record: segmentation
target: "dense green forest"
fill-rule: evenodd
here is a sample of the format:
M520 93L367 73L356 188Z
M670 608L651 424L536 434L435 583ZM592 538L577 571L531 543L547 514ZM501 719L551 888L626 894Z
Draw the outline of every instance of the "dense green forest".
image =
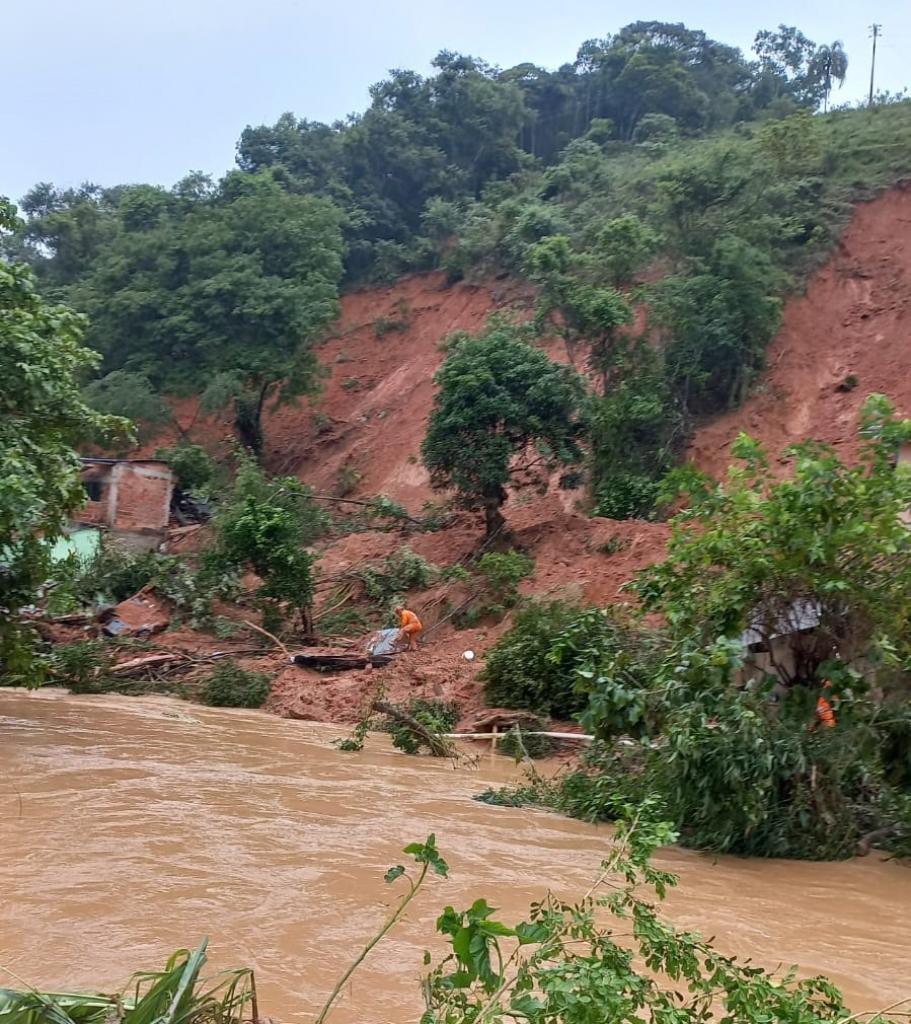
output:
M781 300L830 250L854 203L911 171L911 105L901 102L822 114L846 73L847 57L840 44L818 45L791 26L757 33L751 56L679 24L639 22L581 46L574 61L551 71L527 63L503 70L471 57L442 51L430 77L399 69L371 88L367 111L328 126L285 114L274 125L245 128L237 145L237 168L218 182L192 173L171 189L139 184L62 190L40 183L21 200L21 226L3 239L4 252L31 264L44 295L89 315L86 343L103 357L87 396L96 408L150 422L166 414L155 393L203 393L208 409L233 407L238 437L256 453L262 446L261 414L266 403L319 385L313 347L337 314L338 289L360 282L387 281L407 271L443 267L451 280L503 271L530 279L540 289L536 328L557 331L586 362L592 384L581 414L589 454L586 472L593 510L614 517L652 515L657 511L658 480L677 459L696 420L739 403L762 367L765 347L777 328ZM631 336L634 305L650 310L646 337Z

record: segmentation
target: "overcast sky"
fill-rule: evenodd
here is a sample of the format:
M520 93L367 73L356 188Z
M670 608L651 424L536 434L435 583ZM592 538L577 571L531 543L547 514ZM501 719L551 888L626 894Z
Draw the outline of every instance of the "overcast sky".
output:
M816 42L843 41L851 61L847 83L833 102L859 98L866 93L870 58L869 24L874 20L883 24L877 64L877 87L898 90L911 84L906 53L911 43L911 4L906 0L875 0L870 5L811 0L744 4L733 0L661 0L644 7L640 0L457 0L350 0L346 2L283 0L12 0L3 6L4 45L0 101L0 193L17 199L37 180L68 186L88 180L101 184L144 181L169 185L192 169L220 175L233 164L236 139L247 124L271 123L287 109L311 119L330 121L366 107L368 86L396 66L424 71L441 48L473 54L505 68L525 60L550 68L572 60L582 40L603 36L634 20L681 21L748 52L756 30L794 23Z

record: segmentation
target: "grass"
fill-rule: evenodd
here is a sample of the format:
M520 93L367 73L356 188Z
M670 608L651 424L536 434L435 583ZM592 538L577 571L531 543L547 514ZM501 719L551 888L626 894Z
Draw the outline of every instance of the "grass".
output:
M200 973L207 960L207 939L195 951L179 950L172 954L162 971L136 973L123 991L114 995L40 992L34 989L0 989L0 1024L234 1024L258 1018L253 971L245 969L224 972L209 979L203 979Z

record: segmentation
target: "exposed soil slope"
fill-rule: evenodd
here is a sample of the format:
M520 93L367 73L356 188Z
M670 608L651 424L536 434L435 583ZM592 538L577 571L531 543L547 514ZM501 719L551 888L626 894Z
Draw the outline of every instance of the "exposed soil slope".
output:
M341 321L319 354L328 374L319 397L270 411L266 423L266 456L271 470L297 475L320 492L345 492L351 496L385 494L416 512L434 495L418 458L433 395L433 375L445 356L439 344L454 330L478 330L492 312L512 307L527 315L532 297L524 287L511 282L447 287L440 274L415 275L387 288L362 291L343 297ZM702 468L721 476L729 463L731 442L742 429L760 438L775 454L788 444L811 437L833 442L849 457L855 451L857 414L865 395L876 390L889 394L903 414L911 414L911 190L894 190L859 208L830 263L810 280L806 294L787 303L782 330L769 349L769 371L745 406L702 428L695 437L689 453ZM576 507L583 493L550 489L545 495L526 491L511 496L504 510L517 543L534 556L537 570L523 586L525 593L575 597L601 603L624 599L618 590L640 568L663 557L669 530L664 524L591 519ZM276 712L339 722L354 720L379 677L394 701L417 695L459 700L467 713L483 703L476 673L480 661L466 662L460 654L470 648L481 656L507 625L456 632L447 624L432 632L418 656L404 656L385 671L320 676L270 660L275 677L271 706ZM481 541L480 517L465 513L442 532L425 534L359 533L342 538L323 552L320 568L326 576L382 558L405 543L433 564L448 565L467 557ZM194 402L184 402L176 410L184 427L192 423L192 439L211 446L231 433L227 422L198 418ZM434 625L433 594L412 595L414 608ZM567 359L556 341L549 346L552 358ZM854 390L838 390L851 375L858 381ZM382 320L398 322L396 329L382 331Z
M689 455L702 468L716 476L723 475L730 461L730 444L742 430L762 440L774 456L788 445L811 437L832 443L848 458L856 451L858 413L865 396L876 391L889 395L903 415L911 415L911 188L895 189L859 207L830 262L810 279L805 295L786 303L782 329L768 351L768 373L742 408L721 417L698 432ZM857 379L852 391L840 391L841 386L851 377Z

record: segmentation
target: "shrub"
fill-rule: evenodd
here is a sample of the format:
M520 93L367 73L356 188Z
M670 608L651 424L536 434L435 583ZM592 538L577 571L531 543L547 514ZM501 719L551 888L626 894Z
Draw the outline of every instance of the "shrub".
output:
M252 458L242 456L232 493L225 498L214 520L214 543L205 556L205 570L210 573L251 569L263 580L256 596L270 624L280 625L288 612L299 614L301 626L305 633L312 634L311 610L313 597L312 556L305 548L327 529L330 521L325 511L312 500L310 490L293 477L268 479Z
M517 613L513 626L488 653L482 676L489 703L530 709L551 717L569 718L583 711L590 702L600 707L602 729L609 723L614 732L640 732L646 722L643 697L662 647L661 635L638 626L622 609L584 608L557 601L546 603L534 603Z
M518 584L533 573L535 564L533 558L521 552L513 550L504 553L490 552L484 554L478 564L478 572L485 580L490 601L501 609L508 609L514 607L518 600Z
M209 676L205 678L200 694L202 702L208 705L217 707L260 708L269 695L271 687L269 677L263 673L246 671L234 661L228 660L219 664Z
M461 713L458 703L413 698L403 710L432 733L439 734L450 733L459 720ZM385 724L392 738L393 746L409 754L417 754L423 745L422 740L408 726L394 718L387 716Z
M164 461L170 466L177 478L177 485L181 490L200 495L207 494L216 482L218 467L213 459L204 448L198 445L183 442L171 448L161 448L156 451L155 457Z
M356 574L362 580L367 598L376 605L383 614L388 614L403 594L410 590L427 588L436 578L436 568L407 547L387 556L380 566L367 566Z
M70 644L54 646L49 661L49 675L53 681L67 687L74 693L92 693L101 691L108 670L112 662L103 640L83 640Z
M580 608L558 601L532 603L518 612L511 628L488 653L482 676L487 701L493 705L530 709L550 716L568 718L582 710L586 703L585 697L576 692L571 662L559 663L549 657L555 642L580 613Z

